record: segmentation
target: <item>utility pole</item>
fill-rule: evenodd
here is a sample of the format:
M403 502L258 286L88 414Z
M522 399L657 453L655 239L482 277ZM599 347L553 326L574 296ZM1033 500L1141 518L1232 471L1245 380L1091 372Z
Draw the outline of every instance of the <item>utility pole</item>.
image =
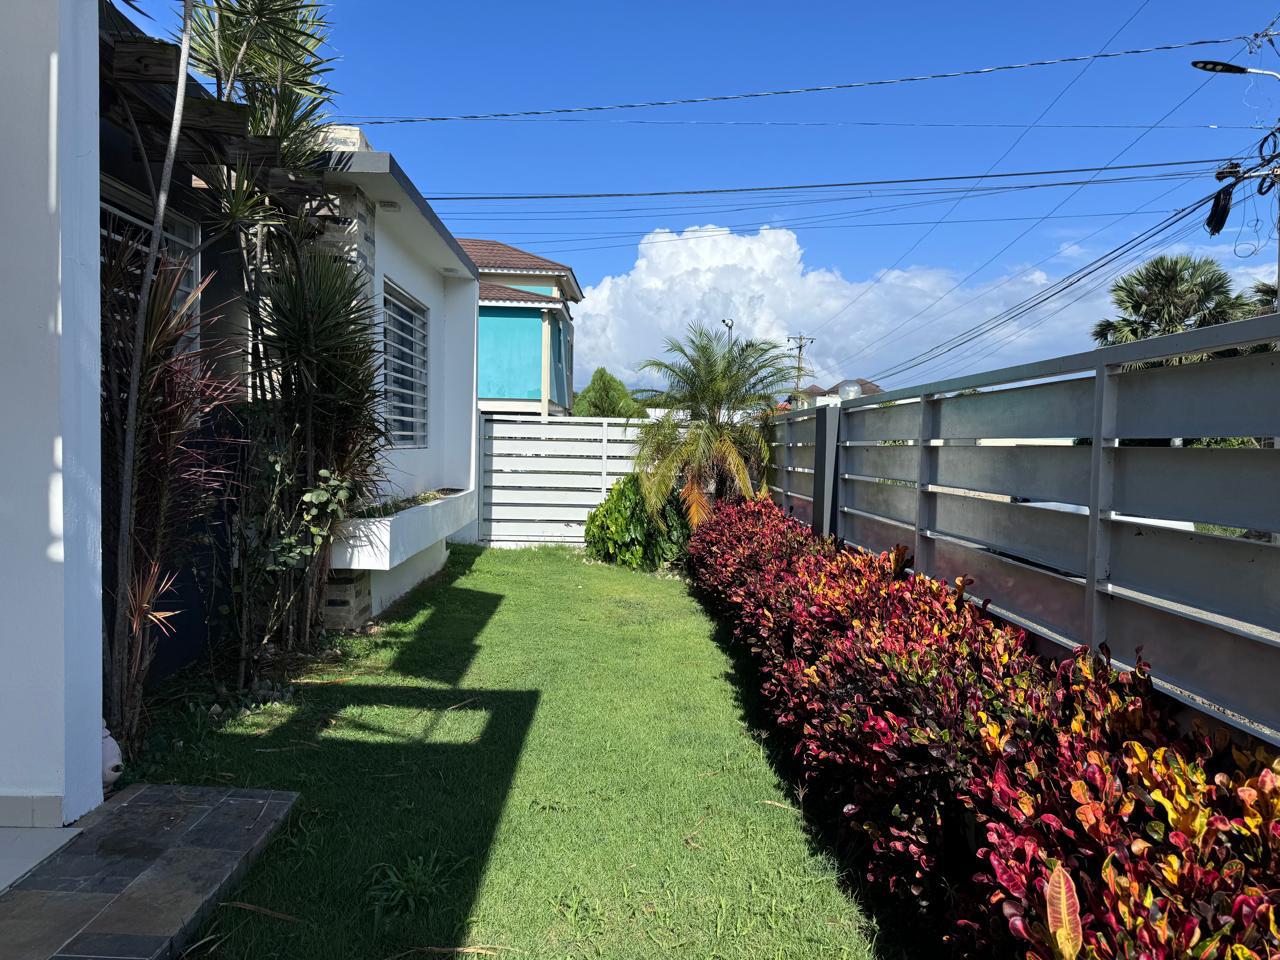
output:
M1192 66L1196 69L1211 73L1239 75L1261 75L1280 80L1280 72L1244 67L1230 62L1201 60L1192 61ZM1280 165L1268 170L1260 170L1244 176L1261 179L1257 191L1260 196L1264 196L1280 184ZM1277 216L1277 265L1275 311L1280 314L1280 203L1278 203ZM1280 546L1280 531L1271 531L1270 542ZM1272 437L1272 448L1280 448L1280 437Z
M787 341L795 344L797 353L795 389L797 396L801 389L801 383L804 369L803 362L804 353L806 346L814 343L816 338L801 334L786 337Z

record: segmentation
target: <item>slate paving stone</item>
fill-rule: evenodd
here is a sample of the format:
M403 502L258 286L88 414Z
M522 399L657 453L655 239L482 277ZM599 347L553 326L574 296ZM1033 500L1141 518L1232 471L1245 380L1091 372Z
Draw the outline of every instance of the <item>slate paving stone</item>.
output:
M57 853L39 864L0 898L0 960L154 960L168 957L187 939L216 899L243 871L287 817L297 795L279 791L152 785L127 788L77 824L83 831Z
M256 849L273 830L273 825L287 810L287 804L259 799L227 798L182 836L180 843L185 846L245 852Z
M23 891L11 889L0 898L0 929L3 933L0 942L5 960L46 960L114 898L108 894L90 895L51 891Z
M175 848L164 853L151 868L111 902L85 929L85 933L127 933L162 936L184 930L196 919L202 909L217 893L236 869L241 857L234 851Z
M112 960L154 960L159 957L169 957L171 944L169 937L125 934L82 933L67 943L55 957L59 960L91 958L97 960L108 958Z

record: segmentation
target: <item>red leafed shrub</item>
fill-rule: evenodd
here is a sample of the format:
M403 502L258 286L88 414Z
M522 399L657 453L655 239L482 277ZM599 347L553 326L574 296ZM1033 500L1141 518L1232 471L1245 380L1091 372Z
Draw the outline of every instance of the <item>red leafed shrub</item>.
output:
M1214 753L1206 737L1185 737L1157 710L1143 663L1131 672L1113 670L1106 658L1081 647L1056 666L1032 653L1021 631L992 622L953 585L901 572L892 555L839 550L765 501L724 503L690 540L688 566L697 586L755 655L765 706L795 757L810 811L838 823L866 878L941 923L944 937L961 955L1158 960L1191 957L1220 960L1280 957L1280 762L1268 756Z

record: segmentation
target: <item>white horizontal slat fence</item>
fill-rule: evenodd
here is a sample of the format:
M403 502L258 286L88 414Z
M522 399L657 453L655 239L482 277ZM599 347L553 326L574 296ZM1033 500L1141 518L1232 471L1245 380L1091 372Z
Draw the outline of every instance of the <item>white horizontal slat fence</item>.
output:
M770 486L775 500L794 517L853 544L879 551L904 544L913 550L915 568L941 578L974 577L971 595L990 602L993 612L1063 646L1106 643L1119 662L1131 664L1140 649L1160 690L1199 710L1274 743L1280 743L1280 543L1280 451L1271 439L1280 436L1280 352L1247 349L1280 341L1280 315L1273 315L847 401L839 406L797 411L775 418ZM1186 438L1256 438L1263 443L1242 448L1182 446ZM1207 355L1213 359L1164 365L1157 361ZM1220 527L1250 531L1242 537Z
M602 501L613 484L632 470L637 421L609 418L546 418L484 415L481 426L483 480L480 500L479 541L492 546L519 546L544 543L583 544L585 523L589 512Z

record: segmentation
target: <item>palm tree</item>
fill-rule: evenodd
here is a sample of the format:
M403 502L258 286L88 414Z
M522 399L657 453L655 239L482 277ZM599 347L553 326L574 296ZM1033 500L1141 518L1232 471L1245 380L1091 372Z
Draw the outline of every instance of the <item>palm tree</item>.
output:
M1254 305L1254 311L1258 316L1266 315L1276 312L1277 302L1277 287L1275 282L1260 280L1254 283L1252 290Z
M1101 346L1121 344L1245 318L1254 312L1253 297L1233 292L1231 277L1216 260L1185 255L1161 255L1116 281L1111 290L1111 298L1120 315L1097 322L1093 330L1094 339Z
M639 392L645 405L666 408L666 414L639 427L636 459L642 493L651 512L656 516L677 484L691 527L696 528L709 514L712 500L735 492L746 496L752 491L752 475L762 469L769 457L764 424L779 395L786 391L795 376L795 367L780 344L762 340L734 338L730 332L714 331L695 323L682 341L670 337L666 342L667 359L652 359L641 365L641 370L657 374L666 387Z

